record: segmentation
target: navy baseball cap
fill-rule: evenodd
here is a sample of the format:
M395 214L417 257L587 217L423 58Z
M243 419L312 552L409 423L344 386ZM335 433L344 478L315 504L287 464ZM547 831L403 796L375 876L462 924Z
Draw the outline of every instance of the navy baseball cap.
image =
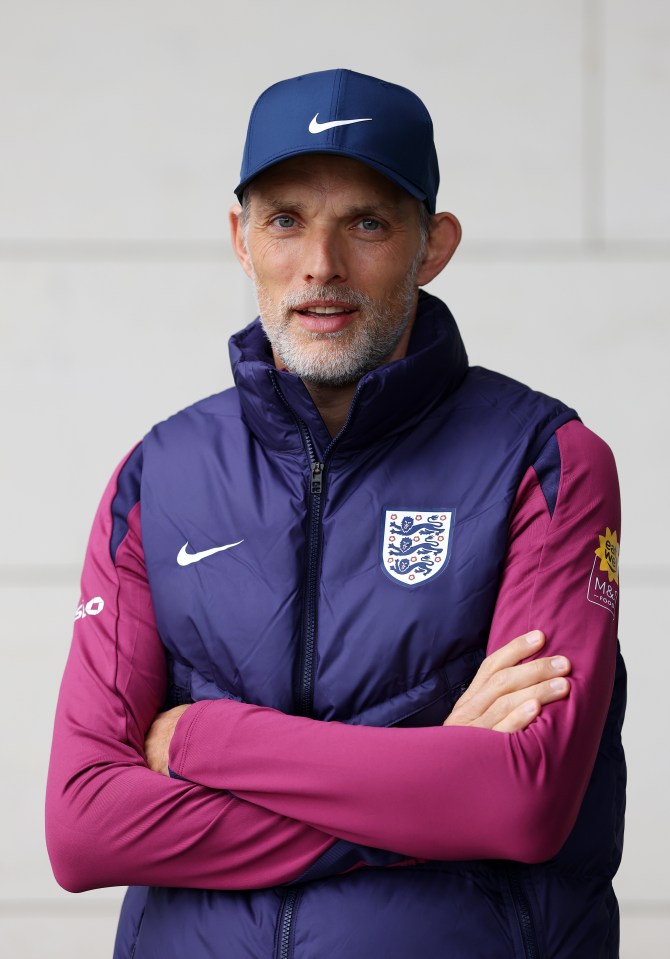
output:
M357 159L386 176L426 205L431 214L435 212L439 175L431 118L423 102L411 91L398 85L345 69L337 69L308 74L276 83L260 95L251 113L243 157L240 180L235 192L240 201L246 186L261 172L288 158L309 153L328 153Z

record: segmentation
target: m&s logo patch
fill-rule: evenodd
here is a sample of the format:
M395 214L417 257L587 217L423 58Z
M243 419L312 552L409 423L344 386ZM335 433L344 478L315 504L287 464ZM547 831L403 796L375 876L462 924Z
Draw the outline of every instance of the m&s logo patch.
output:
M619 585L619 547L617 531L613 531L607 526L604 535L599 535L599 546L595 551L595 557L589 581L587 596L588 601L605 609L614 617L618 603Z

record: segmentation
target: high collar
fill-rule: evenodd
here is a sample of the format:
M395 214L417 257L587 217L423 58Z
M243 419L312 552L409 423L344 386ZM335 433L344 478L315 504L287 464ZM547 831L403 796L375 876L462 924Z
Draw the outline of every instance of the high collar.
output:
M377 368L361 377L349 413L347 422L332 449L339 456L409 428L422 418L445 396L457 389L467 370L467 355L455 321L445 304L421 290L415 320L406 356ZM231 363L244 417L249 427L265 446L278 451L287 451L303 448L299 419L309 432L320 459L332 441L318 410L301 379L295 375L275 368L269 343L258 319L230 339L229 344Z

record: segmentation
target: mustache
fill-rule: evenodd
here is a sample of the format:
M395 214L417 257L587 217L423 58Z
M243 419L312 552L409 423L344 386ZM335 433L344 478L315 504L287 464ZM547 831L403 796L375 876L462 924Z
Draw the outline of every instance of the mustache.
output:
M353 308L369 307L372 301L369 296L359 291L344 287L338 286L323 285L318 287L312 286L286 295L281 299L280 308L287 311L294 310L307 302L317 300L334 300L347 306Z

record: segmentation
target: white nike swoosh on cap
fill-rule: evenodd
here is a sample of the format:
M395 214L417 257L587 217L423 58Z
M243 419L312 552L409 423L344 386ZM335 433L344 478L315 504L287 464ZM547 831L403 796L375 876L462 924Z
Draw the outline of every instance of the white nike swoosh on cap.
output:
M186 566L197 562L214 554L231 548L240 544L245 541L243 540L237 542L217 547L194 553L189 553L186 551L188 544L188 540L184 545L179 552L177 558L177 563L181 566Z
M320 123L317 120L319 114L317 113L311 121L309 125L308 129L311 134L318 134L332 128L356 123L363 122L368 122L374 118L360 118L356 119L331 121Z

